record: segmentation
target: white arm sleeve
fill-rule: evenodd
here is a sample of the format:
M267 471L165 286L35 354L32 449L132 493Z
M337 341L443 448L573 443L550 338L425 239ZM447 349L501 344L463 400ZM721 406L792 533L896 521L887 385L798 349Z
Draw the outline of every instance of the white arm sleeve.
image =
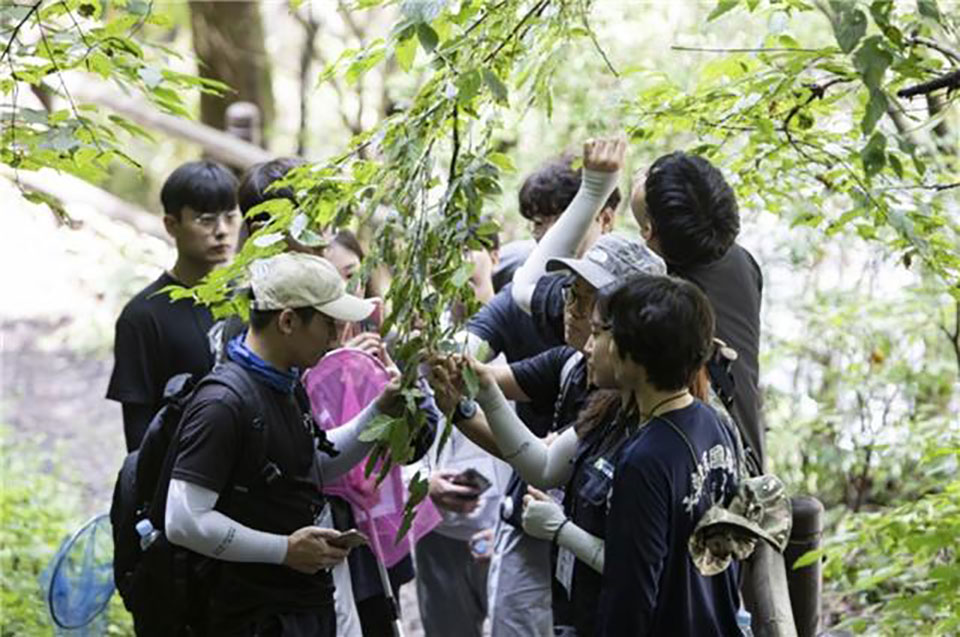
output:
M532 433L513 411L498 386L480 388L476 399L484 411L487 421L506 462L512 465L524 480L538 488L552 488L565 484L572 472L572 463L578 441L575 431L571 426L549 445Z
M619 172L603 172L584 169L580 187L576 195L564 212L539 242L523 264L514 274L512 292L514 300L525 312L530 313L532 296L538 280L545 274L547 259L554 257L573 257L580 243L598 214L617 185Z
M169 488L165 516L165 530L168 541L209 557L234 562L255 562L275 564L282 564L286 557L288 542L287 536L258 531L242 525L213 509L220 494L214 491L186 481L171 479Z
M598 573L603 573L605 550L605 541L589 533L569 520L561 529L557 537L557 544L570 550L576 557Z
M347 423L335 429L326 432L326 436L339 453L333 458L322 452L317 451L316 456L323 480L327 481L335 479L343 475L365 458L376 443L372 442L366 442L359 440L360 433L365 430L380 413L374 401Z

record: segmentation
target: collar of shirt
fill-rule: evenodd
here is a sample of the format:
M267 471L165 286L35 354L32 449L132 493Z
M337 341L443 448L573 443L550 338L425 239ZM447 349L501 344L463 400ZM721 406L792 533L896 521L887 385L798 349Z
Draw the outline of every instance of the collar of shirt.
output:
M260 357L246 346L244 340L247 332L243 332L229 341L227 348L227 355L229 359L235 362L250 372L258 379L282 393L293 394L300 375L299 369L293 368L287 371L280 370Z

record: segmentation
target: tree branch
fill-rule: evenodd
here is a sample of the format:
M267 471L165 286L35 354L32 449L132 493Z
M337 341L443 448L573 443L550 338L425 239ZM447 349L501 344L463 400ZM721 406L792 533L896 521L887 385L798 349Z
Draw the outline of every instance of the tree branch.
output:
M521 19L508 35L500 43L494 50L484 58L483 62L486 64L493 60L506 45L511 42L523 26L532 18L540 15L549 4L551 0L543 0L531 8Z
M915 45L922 45L935 50L939 52L949 59L951 59L956 62L960 63L960 53L931 39L920 36L914 36L908 40L908 44Z
M938 326L948 338L954 351L957 361L958 369L958 373L960 373L960 300L957 300L955 308L955 325L952 332L942 325Z
M923 94L924 95L931 93L942 88L946 88L950 91L960 88L960 69L940 76L932 80L903 89L897 92L898 97L908 98Z
M750 48L713 48L691 47L672 45L670 50L689 52L728 53L750 53L773 52L802 52L817 53L822 52L822 49L815 49L791 47Z
M810 84L804 85L812 92L807 100L794 106L789 112L782 125L781 129L785 134L792 147L805 158L810 159L809 155L796 143L789 129L789 125L793 117L809 104L816 99L822 99L825 95L827 89L837 84L854 82L855 79L839 77L826 82L822 84Z
M448 183L452 184L456 177L456 166L459 155L460 148L459 125L459 111L456 102L453 107L452 152L449 168Z
M13 44L16 39L21 29L39 8L44 0L37 0L30 8L28 12L17 24L12 31L9 39L0 57L0 63L8 56Z

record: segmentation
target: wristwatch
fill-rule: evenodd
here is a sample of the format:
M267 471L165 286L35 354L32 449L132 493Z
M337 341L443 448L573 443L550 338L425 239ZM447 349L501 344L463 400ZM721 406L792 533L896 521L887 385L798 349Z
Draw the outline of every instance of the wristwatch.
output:
M460 399L452 414L452 421L456 424L460 423L461 421L468 420L475 416L478 410L478 406L475 400L474 400L465 397Z

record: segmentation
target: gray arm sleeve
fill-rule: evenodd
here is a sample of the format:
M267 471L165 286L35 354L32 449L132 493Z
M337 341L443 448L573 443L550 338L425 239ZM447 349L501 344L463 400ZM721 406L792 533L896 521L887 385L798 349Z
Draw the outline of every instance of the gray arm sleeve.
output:
M209 557L234 562L252 562L282 564L286 557L288 541L287 536L258 531L242 525L214 509L219 496L217 492L186 481L172 479L169 488L165 516L165 530L168 541Z
M526 313L530 314L532 297L538 280L546 273L546 264L549 258L574 256L580 243L617 184L619 172L601 172L584 169L581 185L575 197L557 221L547 232L523 264L514 274L512 292L514 300Z
M513 466L525 481L540 489L557 487L568 481L573 469L572 461L576 450L578 439L574 428L567 429L549 446L530 431L511 408L499 387L495 385L481 388L476 399L483 409L487 420L504 460Z
M603 573L605 553L605 541L589 533L572 522L567 522L560 530L557 539L557 544L571 551L576 557L598 573Z
M327 438L339 452L337 456L331 457L319 451L316 453L318 465L324 481L332 480L341 476L362 461L374 446L374 442L367 442L359 440L360 433L366 429L380 413L374 401L347 423L335 429L326 432Z

